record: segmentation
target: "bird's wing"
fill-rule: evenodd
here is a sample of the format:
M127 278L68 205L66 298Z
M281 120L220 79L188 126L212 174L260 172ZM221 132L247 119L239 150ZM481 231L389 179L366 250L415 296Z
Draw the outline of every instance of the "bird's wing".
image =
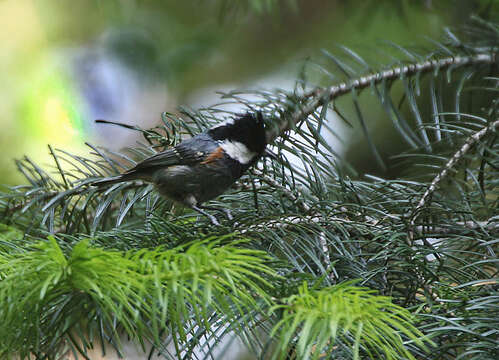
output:
M133 168L128 170L127 173L135 172L139 172L151 170L157 167L166 167L178 164L181 162L181 157L177 152L176 148L172 148L165 151L161 152L149 157L138 163Z
M189 165L202 162L216 147L210 139L198 135L197 137L186 140L177 146L154 155L138 163L134 168L130 169L127 173L147 172L157 170L155 169L176 165Z

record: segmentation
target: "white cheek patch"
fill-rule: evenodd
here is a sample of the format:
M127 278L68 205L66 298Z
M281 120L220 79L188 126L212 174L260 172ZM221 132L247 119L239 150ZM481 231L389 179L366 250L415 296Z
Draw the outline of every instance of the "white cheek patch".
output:
M225 140L220 145L227 155L243 164L247 164L251 162L257 154L257 153L250 151L243 143L235 141Z

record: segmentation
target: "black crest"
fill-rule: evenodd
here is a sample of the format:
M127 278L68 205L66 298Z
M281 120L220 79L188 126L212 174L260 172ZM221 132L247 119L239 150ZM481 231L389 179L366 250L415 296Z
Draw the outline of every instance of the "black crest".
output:
M236 141L242 143L251 151L259 154L263 153L267 144L266 143L265 126L263 117L260 111L255 114L247 113L235 118L232 123L227 123L223 125L212 128L208 133L215 140L227 140Z

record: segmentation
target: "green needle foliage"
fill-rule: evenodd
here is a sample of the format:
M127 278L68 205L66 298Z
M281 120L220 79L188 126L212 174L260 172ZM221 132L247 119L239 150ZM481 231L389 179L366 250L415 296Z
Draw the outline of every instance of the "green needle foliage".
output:
M424 349L422 334L412 324L410 314L407 310L392 303L388 297L376 296L374 291L367 288L353 286L352 281L324 288L319 290L309 289L306 282L298 289L298 293L282 300L283 305L274 306L271 311L282 311L281 320L273 327L272 336L279 332L280 348L275 354L274 358L284 358L289 352L287 345L291 343L293 338L297 335L296 350L296 358L301 359L318 359L327 356L334 356L335 351L339 346L335 345L334 341L337 337L342 339L345 345L351 343L354 359L359 359L359 347L361 343L365 351L375 358L397 359L403 356L410 359L415 359L412 355L404 346L401 334L405 335Z
M179 115L164 113L161 124L153 129L128 128L143 134L144 144L117 154L91 145L91 156L83 157L49 147L54 163L52 168L42 168L26 157L16 163L28 183L0 192L0 345L1 355L35 359L57 358L67 351L84 358L94 346L121 348L124 334L152 356L174 359L222 358L226 342L237 336L257 358L412 359L498 359L498 299L499 117L497 93L498 71L499 25L476 18L459 33L446 29L444 42L431 41L427 49L410 49L389 43L385 49L387 60L380 66L350 49L324 53L300 78L292 92L282 90L226 93L223 101L239 103L249 111L261 111L270 124L267 138L278 159L264 159L229 191L212 203L232 210L234 220L220 219L222 225L214 228L208 220L159 197L151 185L138 181L99 188L91 185L93 181L122 172L139 160L172 145L231 115L215 106L201 110L180 109ZM329 121L335 115L358 132L356 152L377 174L363 174L354 164L360 160L339 156L330 145L331 137L341 138ZM377 138L371 114L375 105L384 112L382 133L391 133L390 138Z
M269 303L268 294L262 289L269 285L259 274L274 275L273 271L263 263L268 259L263 252L239 247L241 240L220 246L212 238L179 248L146 250L123 252L92 247L84 240L76 244L66 257L54 237L49 237L49 241L35 244L33 250L4 256L0 265L2 284L0 291L0 307L9 311L1 311L0 349L3 354L18 353L25 357L36 348L39 353L52 354L65 338L74 341L71 333L77 328L80 333L90 334L97 331L119 343L119 330L141 343L147 340L160 346L163 332L173 332L178 335L178 342L185 342L195 323L209 326L210 319L213 313L224 314L226 321L235 321L258 307L258 302ZM98 324L94 323L96 318L100 318Z

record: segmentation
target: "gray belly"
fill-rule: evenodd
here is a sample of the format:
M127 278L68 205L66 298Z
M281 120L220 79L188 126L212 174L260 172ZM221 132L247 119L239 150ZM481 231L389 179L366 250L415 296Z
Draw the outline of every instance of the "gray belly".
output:
M153 176L153 180L160 194L170 199L188 206L197 205L192 203L193 196L198 205L199 204L217 197L230 187L235 180L230 173L218 167L200 165L192 167L181 165L176 165L156 172Z

